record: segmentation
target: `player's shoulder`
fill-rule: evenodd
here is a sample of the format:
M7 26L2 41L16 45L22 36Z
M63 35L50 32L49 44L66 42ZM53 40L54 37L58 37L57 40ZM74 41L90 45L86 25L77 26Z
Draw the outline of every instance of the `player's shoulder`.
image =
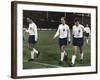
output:
M59 24L59 27L61 27L64 25L61 24ZM68 28L70 27L66 24L64 26L65 26Z
M65 24L67 29L69 29L69 25Z
M65 24L68 28L70 26L66 24Z
M75 28L76 26L77 25L73 25L72 28Z
M62 26L62 24L59 24L59 26Z
M87 29L87 27L84 27L84 29Z
M85 27L81 24L78 25L83 28Z
M63 24L59 24L58 29L60 29L62 25Z
M32 22L32 25L36 25L35 22Z
M32 24L33 27L37 27L37 26L33 21Z

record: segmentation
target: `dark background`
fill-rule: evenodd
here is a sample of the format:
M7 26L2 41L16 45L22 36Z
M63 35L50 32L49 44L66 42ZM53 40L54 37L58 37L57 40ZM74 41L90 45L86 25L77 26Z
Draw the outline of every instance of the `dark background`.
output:
M57 29L59 24L60 24L60 18L64 16L66 19L66 23L69 25L70 29L71 29L74 24L74 20L75 18L79 18L80 19L80 23L84 25L85 27L87 23L88 24L90 28L91 26L91 14L83 13L76 13L72 12L74 13L64 12L52 12L48 11L50 12L46 11L37 11L23 10L23 27L26 28L28 27L28 22L27 24L26 18L28 17L32 18L32 20L36 23L37 27L41 29L42 28L53 29Z

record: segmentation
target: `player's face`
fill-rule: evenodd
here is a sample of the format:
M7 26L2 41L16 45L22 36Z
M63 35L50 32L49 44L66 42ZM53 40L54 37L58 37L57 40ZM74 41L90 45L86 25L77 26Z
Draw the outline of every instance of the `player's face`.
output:
M27 18L27 22L30 23L31 23L31 19L29 18Z
M64 24L65 24L65 22L64 18L61 18L61 23Z
M88 24L85 26L88 27Z
M79 25L79 21L76 21L75 24L77 27Z

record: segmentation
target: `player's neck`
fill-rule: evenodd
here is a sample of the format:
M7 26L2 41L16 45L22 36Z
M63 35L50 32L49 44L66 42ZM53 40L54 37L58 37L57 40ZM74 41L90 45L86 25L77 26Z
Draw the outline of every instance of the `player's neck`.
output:
M75 26L78 27L79 27L79 23L78 25Z
M32 22L28 23L31 24L32 24Z
M64 25L65 25L65 23L61 24Z

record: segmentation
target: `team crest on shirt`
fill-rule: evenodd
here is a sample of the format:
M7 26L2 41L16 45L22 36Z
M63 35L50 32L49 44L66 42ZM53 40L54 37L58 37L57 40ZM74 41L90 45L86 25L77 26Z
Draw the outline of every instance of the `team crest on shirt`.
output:
M62 30L65 31L65 29Z
M32 27L30 27L30 30L32 30Z
M81 31L82 30L78 30L79 34Z

